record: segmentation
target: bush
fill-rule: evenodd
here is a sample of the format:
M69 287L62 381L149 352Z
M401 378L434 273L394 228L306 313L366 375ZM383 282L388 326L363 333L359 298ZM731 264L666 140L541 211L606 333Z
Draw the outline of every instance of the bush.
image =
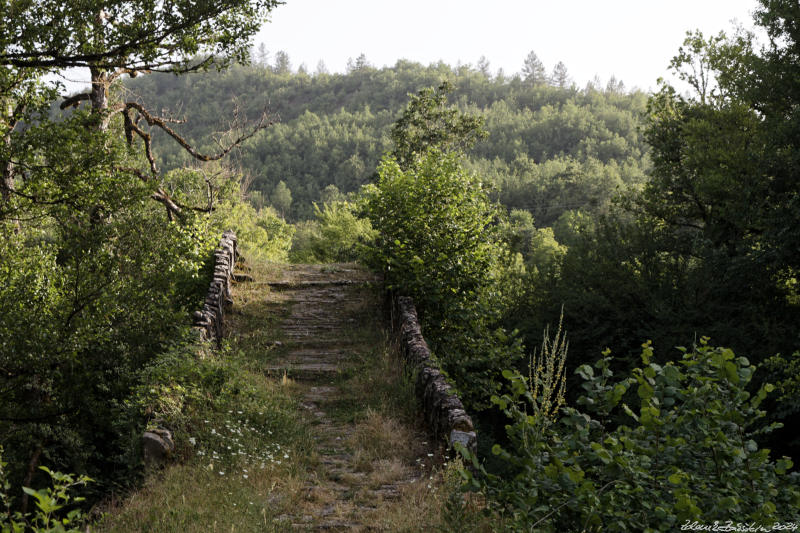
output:
M23 487L23 491L35 500L36 510L32 513L23 513L13 510L12 499L9 493L11 486L6 477L6 463L2 461L2 448L0 448L0 507L0 533L21 533L27 530L36 533L80 533L78 527L83 521L83 515L80 509L65 510L81 502L85 498L72 496L71 492L75 487L84 485L92 481L88 476L75 476L52 471L45 467L39 467L42 471L49 475L53 487L37 490L27 487Z
M753 437L774 428L759 423L766 413L758 407L774 387L765 384L753 395L744 390L756 369L743 357L736 357L730 349L709 347L703 338L698 346L684 354L680 361L659 365L651 362L653 351L648 342L642 348L642 367L635 369L630 377L614 381L608 353L592 366L583 364L577 369L584 393L579 400L586 412L570 407L562 409L559 417L551 418L541 411L543 396L533 393L549 372L534 372L527 378L515 372L507 372L509 392L492 400L508 415L508 445L495 445L493 452L513 468L516 474L508 480L485 472L468 452L464 452L482 474L463 473L472 488L482 490L490 503L488 509L507 524L507 529L521 531L671 531L693 520L708 525L717 520L768 525L800 519L800 479L797 473L787 473L793 463L787 458L770 461L769 450L759 449ZM630 408L623 400L638 401L638 408Z
M347 262L357 260L360 254L359 246L374 239L375 233L369 220L358 216L356 204L345 201L334 201L323 204L322 210L314 203L315 220L298 224L289 257L292 262L306 263Z
M380 233L368 256L373 267L383 271L387 288L411 296L419 310L426 338L441 367L454 383L462 399L471 410L489 407L488 397L499 389L501 370L517 361L521 355L521 345L501 328L497 327L510 291L508 272L513 258L506 243L502 240L498 207L490 202L481 182L462 167L456 154L445 154L433 149L417 157L407 170L403 170L394 159L386 158L378 168L378 184L363 189L365 209L373 225Z

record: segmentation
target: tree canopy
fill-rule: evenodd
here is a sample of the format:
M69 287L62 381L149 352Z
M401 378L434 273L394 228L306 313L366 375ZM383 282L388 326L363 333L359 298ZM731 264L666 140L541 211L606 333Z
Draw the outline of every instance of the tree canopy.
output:
M237 220L239 178L215 161L269 121L265 119L246 131L241 123L219 141L211 155L202 153L171 129L179 119L150 112L142 99L127 99L118 80L154 71L185 72L247 58L250 39L277 1L149 1L27 2L1 0L0 31L0 295L0 442L10 463L10 481L37 486L37 465L44 461L63 470L87 472L105 488L109 483L136 482L141 431L147 422L146 408L134 394L146 378L142 370L170 349L185 350L195 341L190 334L188 310L198 307L208 283L208 260L222 224L246 226L274 256L288 251L286 224L266 210L257 222ZM162 170L154 158L152 128L159 129L199 164L194 167ZM60 85L44 82L44 76L68 67L88 68L92 85L87 91L63 98ZM214 212L216 205L225 205L225 212Z

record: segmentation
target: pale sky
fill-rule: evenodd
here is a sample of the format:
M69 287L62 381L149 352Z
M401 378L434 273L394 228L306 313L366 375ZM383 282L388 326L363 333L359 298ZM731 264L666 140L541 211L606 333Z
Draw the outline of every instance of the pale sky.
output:
M279 49L287 52L295 69L303 62L312 73L321 59L330 71L344 71L348 58L356 59L362 52L375 67L390 66L401 58L428 64L442 60L452 65L458 62L476 64L481 56L486 56L494 73L500 67L509 75L519 71L528 52L534 50L549 72L558 61L563 61L576 84L582 87L597 74L604 83L612 74L623 81L627 88L655 89L657 77L668 77L667 66L689 30L700 29L706 35L733 30L733 19L752 30L752 12L757 5L756 0L526 0L405 0L399 3L380 0L286 0L286 4L276 8L256 40L256 45L262 42L273 55Z

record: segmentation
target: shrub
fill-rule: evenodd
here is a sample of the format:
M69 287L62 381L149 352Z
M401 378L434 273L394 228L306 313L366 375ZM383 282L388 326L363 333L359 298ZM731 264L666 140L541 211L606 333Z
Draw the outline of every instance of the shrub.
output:
M12 511L12 499L9 493L11 486L7 480L5 468L8 463L2 462L2 447L0 450L0 533L21 533L27 530L36 533L79 533L79 527L84 519L81 509L65 510L81 502L85 498L72 496L71 492L76 487L93 481L86 476L75 476L52 471L45 467L40 467L51 479L52 487L37 490L27 487L23 487L23 491L35 501L36 508L35 512L23 514L17 511Z
M513 257L501 236L498 207L490 202L481 181L462 167L456 154L448 154L432 149L421 155L405 170L392 158L386 158L378 168L379 179L376 185L366 187L363 192L365 209L379 235L367 258L372 266L384 272L386 287L413 297L422 320L425 336L442 368L454 382L468 407L478 410L489 406L487 398L499 388L501 370L515 363L521 353L521 345L497 325L509 293L507 273Z
M758 423L766 413L758 407L774 387L765 384L754 395L744 390L756 369L743 357L736 357L730 349L709 347L705 338L691 351L685 350L681 360L661 365L651 362L653 351L649 343L643 345L642 366L625 379L613 381L608 351L594 366L582 365L575 371L583 380L584 393L578 401L587 411L565 407L554 424L539 408L542 400L534 395L539 373L527 378L515 372L506 372L510 391L492 400L509 417L507 445L495 445L493 452L512 467L516 474L509 480L487 473L468 452L462 451L481 473L477 477L464 470L463 474L472 488L482 490L490 503L488 509L507 524L507 529L522 531L669 531L695 521L704 524L727 521L770 525L775 522L797 521L800 516L800 480L797 473L787 473L793 463L787 458L771 460L767 449L759 449L753 437L775 427ZM638 407L631 408L623 400L638 401Z
M333 201L323 204L322 210L314 203L315 220L298 224L289 257L292 262L317 263L353 261L359 259L359 246L375 238L375 233L369 220L358 216L356 205L346 201Z

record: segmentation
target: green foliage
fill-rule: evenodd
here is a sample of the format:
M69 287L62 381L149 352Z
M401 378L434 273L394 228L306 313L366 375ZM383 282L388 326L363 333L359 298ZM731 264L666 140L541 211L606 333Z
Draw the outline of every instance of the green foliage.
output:
M271 193L269 197L270 202L274 209L284 217L291 205L292 201L292 197L291 192L284 181L279 181Z
M174 340L172 345L155 357L137 373L137 384L128 401L130 405L129 413L137 417L145 417L148 426L170 428L174 435L182 442L186 435L191 433L199 414L212 410L227 397L229 382L234 379L233 370L227 367L225 361L217 357L209 357L207 348L200 345L188 337Z
M483 128L484 121L482 117L465 115L455 106L447 107L447 96L453 89L451 84L445 81L435 89L427 88L420 90L418 94L412 97L401 115L392 128L391 137L394 144L392 155L402 169L406 169L413 165L417 156L430 148L435 147L444 153L455 152L464 152L489 133Z
M191 122L174 127L202 148L213 148L208 139L236 109L253 118L259 115L268 94L271 111L282 120L247 142L233 158L255 178L252 187L267 196L282 179L292 192L293 202L287 216L291 221L314 218L313 203L325 203L320 192L331 183L344 193L354 192L373 179L373 172L383 154L392 150L392 125L405 111L407 120L436 130L428 136L443 138L465 125L464 120L481 120L490 134L469 150L470 167L496 188L496 198L508 207L532 211L539 227L550 225L564 210L583 207L593 212L603 212L616 190L643 184L648 163L639 124L646 107L646 94L588 87L584 90L562 89L543 83L529 83L518 77L488 77L473 68L400 61L392 67L356 69L346 74L277 74L260 66L234 66L227 70L188 77L146 76L125 83L157 108L194 110ZM157 147L163 166L170 168L184 164L186 158L177 146L164 143ZM443 79L452 85L451 104L431 114L424 110L447 95L440 89ZM220 100L220 94L239 94L237 103ZM416 104L408 109L408 93L415 95ZM453 107L467 116L454 120ZM408 138L421 142L422 129ZM453 145L469 146L461 141Z
M117 210L112 223L59 234L49 225L50 234L28 229L3 241L1 267L5 281L0 287L0 336L0 363L3 367L0 429L12 463L12 479L17 480L35 448L56 442L60 445L47 452L53 463L75 470L88 469L97 480L109 481L100 473L135 466L126 455L139 444L133 434L143 421L127 417L124 402L136 382L136 374L187 321L188 310L198 307L208 281L203 272L212 242L191 235L203 229L170 224L148 212L149 202L145 209ZM115 421L126 418L132 425L121 429Z
M535 53L534 51L530 51L526 57L523 64L522 73L526 82L532 84L532 85L543 84L547 81L547 78L544 65Z
M671 531L689 521L711 524L714 520L766 524L797 521L800 504L800 484L797 473L787 473L793 462L787 458L771 461L768 450L760 449L753 438L773 428L759 424L766 414L759 407L773 387L766 384L752 394L745 390L756 369L744 357L736 357L730 349L709 347L704 340L675 363L654 364L650 343L643 345L642 365L628 377L615 381L607 351L594 365L581 364L577 372L583 380L580 402L586 411L565 407L556 425L538 411L532 380L509 371L509 392L492 399L509 417L508 444L495 445L493 452L515 470L511 479L486 473L472 456L480 475L463 472L470 485L485 492L491 510L510 531Z
M215 54L220 60L245 59L248 55L250 37L256 33L269 12L278 2L271 0L214 2L210 1L180 0L164 6L129 0L95 1L66 6L54 1L24 3L4 1L0 5L7 16L0 35L0 65L13 65L18 67L57 68L95 65L101 68L112 66L145 69L164 69L185 67L191 57L199 53Z
M76 497L71 494L75 487L86 485L94 480L86 476L76 476L54 472L43 466L39 468L50 477L52 487L37 490L27 487L22 487L23 492L33 499L37 510L25 515L17 511L13 511L12 499L9 493L11 486L7 479L5 469L8 464L2 461L2 448L0 448L0 503L2 510L0 517L0 532L5 533L21 533L28 530L37 533L79 533L84 519L81 509L75 509L65 512L67 508L73 507L85 499L81 497Z
M777 397L770 406L772 418L781 421L788 427L792 427L800 416L800 351L793 353L791 357L786 357L779 354L771 357L765 361L764 366L770 373L770 380L774 381L777 393ZM784 449L793 450L800 448L800 438L793 431L787 431L785 434L789 441Z
M373 240L377 236L368 219L358 217L356 204L346 201L334 201L323 204L322 210L314 203L316 220L298 223L290 254L291 262L308 263L346 262L357 260L362 252L359 247Z
M249 257L278 262L283 262L287 260L295 229L292 225L285 222L270 206L257 210L249 204L237 199L219 205L215 218L215 227L234 229L239 240L243 253Z
M499 214L496 206L490 203L481 182L460 165L456 155L446 155L432 149L418 158L415 167L404 171L394 159L385 158L378 169L379 179L377 185L364 188L365 206L374 227L381 232L373 262L386 272L386 284L389 289L401 287L416 299L422 307L433 312L439 306L452 299L452 295L466 297L477 292L497 274L495 267L506 252L498 241L494 224Z
M132 484L138 479L140 436L147 417L131 399L143 378L140 372L177 341L185 344L190 312L200 305L208 285L210 255L218 239L217 219L208 216L216 201L234 207L232 180L206 173L210 167L161 173L140 146L145 122L129 116L110 84L121 75L152 69L180 71L198 63L191 58L197 53L216 53L221 64L246 57L247 41L275 1L247 2L181 2L149 7L140 2L94 2L74 4L2 2L2 12L13 13L0 26L0 269L0 391L0 442L7 451L9 480L17 485L42 459L64 471L88 473L99 482L91 489L100 492L114 485ZM89 67L93 91L65 103L91 100L92 108L60 113L55 109L57 90L47 90L39 81L47 72L67 66ZM283 235L283 256L287 252L291 235ZM41 497L61 498L60 493L36 492ZM35 470L32 482L37 485L45 475ZM266 217L261 223L270 231L272 220Z
M795 325L800 319L797 291L800 260L795 244L800 228L797 176L797 77L792 59L797 53L797 33L780 21L798 14L796 2L762 2L756 20L773 31L773 40L760 51L749 33L704 38L699 32L690 33L670 66L695 92L687 95L665 84L648 102L644 136L652 148L650 178L641 188L625 186L622 172L608 174L611 164L603 166L606 181L582 178L584 184L596 183L599 199L616 183L621 193L616 205L603 198L598 206L552 217L544 210L534 210L537 224L552 225L554 242L567 249L536 259L530 247L525 249L527 275L525 293L507 326L520 329L528 342L537 337L543 325L554 319L563 304L574 353L589 353L601 346L615 346L614 371L630 371L637 363L639 338L651 338L659 346L689 345L698 330L760 363L777 353L790 354L799 349ZM771 421L784 421L788 427L796 424L797 411L791 398L781 394L769 408ZM563 186L569 184L569 176L583 173L587 163L553 158L538 167L551 167ZM762 436L760 443L788 454L798 454L793 433L784 429ZM787 374L774 373L772 380L792 383L791 364ZM559 189L548 187L542 190L544 197Z
M486 394L498 387L500 367L519 357L519 347L496 325L509 290L505 278L512 256L500 237L497 207L489 201L482 183L459 164L457 153L446 154L432 149L417 158L411 168L403 170L395 160L386 157L378 169L379 179L377 185L365 187L363 194L366 212L379 235L370 257L371 264L384 272L386 287L413 297L424 323L426 336L444 369L460 389L463 399L473 408L487 407Z

